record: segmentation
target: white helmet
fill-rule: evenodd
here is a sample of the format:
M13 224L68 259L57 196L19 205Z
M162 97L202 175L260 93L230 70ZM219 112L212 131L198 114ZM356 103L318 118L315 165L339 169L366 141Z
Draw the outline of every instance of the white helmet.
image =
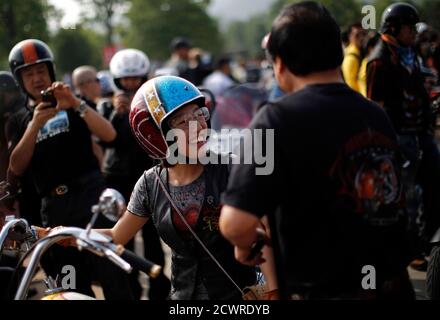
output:
M147 79L147 75L149 71L150 67L150 62L146 54L139 50L135 49L125 49L116 53L111 60L110 65L110 71L113 77L116 86L120 89L122 89L119 82L119 79L129 77L141 77Z

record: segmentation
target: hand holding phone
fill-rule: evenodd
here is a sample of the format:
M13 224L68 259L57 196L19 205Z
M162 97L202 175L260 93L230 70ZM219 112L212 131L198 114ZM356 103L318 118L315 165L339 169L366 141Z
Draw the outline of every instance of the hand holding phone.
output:
M50 105L46 107L48 108L56 108L57 104L57 101L54 95L53 89L49 88L51 89L49 89L42 91L41 90L42 101L45 103L49 103Z

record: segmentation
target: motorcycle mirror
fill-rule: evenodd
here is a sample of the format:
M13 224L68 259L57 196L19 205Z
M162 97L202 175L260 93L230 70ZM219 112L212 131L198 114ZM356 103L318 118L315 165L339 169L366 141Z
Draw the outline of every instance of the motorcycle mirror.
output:
M91 220L86 228L86 233L88 237L91 232L92 228L95 224L99 215L102 214L109 220L112 222L117 222L120 217L122 216L126 209L126 206L124 198L117 190L108 188L104 190L100 196L98 204L92 206L92 210L93 215Z
M104 190L99 199L99 203L98 205L101 213L108 219L113 222L116 222L124 213L126 209L126 205L125 200L121 193L114 189L109 188Z

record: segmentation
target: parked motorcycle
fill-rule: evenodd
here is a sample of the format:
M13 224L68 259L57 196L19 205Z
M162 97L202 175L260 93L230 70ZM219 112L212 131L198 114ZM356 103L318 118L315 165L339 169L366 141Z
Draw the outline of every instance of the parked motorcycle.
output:
M108 219L115 221L125 212L125 202L123 196L117 191L113 189L106 189L100 197L98 204L92 207L93 216L86 229L71 227L55 229L42 239L37 240L37 233L35 228L29 226L25 219L12 219L5 224L0 233L0 254L7 239L25 245L24 252L19 264L13 271L12 280L25 259L29 258L29 263L20 281L14 297L15 300L26 300L31 283L37 271L42 255L53 245L65 240L73 240L79 250L86 250L111 261L129 274L134 268L144 272L154 279L162 272L162 267L138 256L120 245L113 244L111 238L92 229L99 215L103 214ZM69 292L66 288L60 287L58 281L48 278L44 281L48 289L45 293L43 300L94 300L94 298L74 292Z

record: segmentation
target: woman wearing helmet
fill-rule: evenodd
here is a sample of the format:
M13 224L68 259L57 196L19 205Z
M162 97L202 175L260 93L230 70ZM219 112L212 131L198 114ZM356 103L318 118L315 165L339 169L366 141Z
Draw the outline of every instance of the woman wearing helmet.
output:
M118 52L112 59L110 63L110 71L113 77L114 84L117 88L112 100L113 104L112 112L109 116L110 121L117 132L117 137L111 144L103 144L106 148L103 167L103 172L106 179L107 187L116 189L122 193L127 201L140 175L153 166L153 161L142 149L136 141L130 129L129 120L130 105L135 93L147 79L150 63L147 55L137 49L126 49ZM146 258L158 264L163 265L165 260L159 237L151 222L144 226L142 234L144 239L144 253ZM149 300L163 300L168 296L170 288L170 281L162 275L155 279L150 278L149 285ZM137 298L141 298L142 289L138 281L138 274L134 273L132 277L132 286ZM132 240L129 245L130 249L135 245Z
M113 229L102 231L112 237L115 243L123 244L129 241L146 222L151 218L160 236L172 249L172 290L170 296L172 300L207 299L240 299L242 293L240 289L255 283L255 269L240 264L235 260L233 247L221 236L218 227L218 221L221 207L220 195L226 186L229 172L227 165L203 165L196 161L196 154L200 153L206 142L202 131L208 128L209 113L204 105L206 99L195 86L182 78L171 76L162 76L149 81L140 88L132 102L130 116L130 125L139 144L154 158L162 160L162 164L154 167L144 173L135 186L128 206L128 210ZM183 160L172 166L173 160L170 151L174 145L167 143L166 136L177 131L177 150ZM206 246L226 272L222 271L217 264L202 246L199 240ZM195 239L193 231L200 239ZM186 160L193 160L191 165ZM187 152L192 149L197 152Z

